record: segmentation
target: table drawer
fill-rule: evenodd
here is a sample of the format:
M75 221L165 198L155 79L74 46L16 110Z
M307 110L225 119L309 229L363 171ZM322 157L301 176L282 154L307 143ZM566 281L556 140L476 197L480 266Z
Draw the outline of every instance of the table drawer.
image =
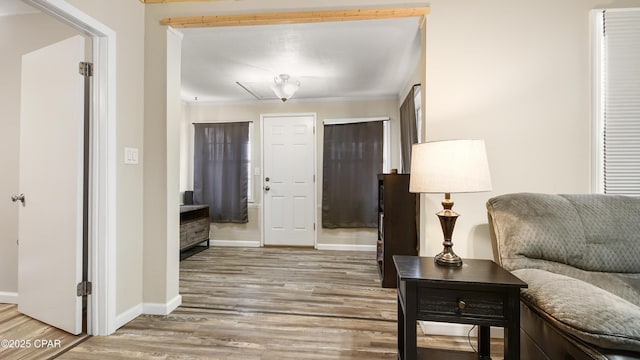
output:
M451 289L433 288L418 288L418 310L420 314L427 315L465 316L489 318L504 318L504 296L499 292L476 291Z
M208 218L203 219L199 219L195 221L191 222L187 224L187 238L191 241L202 241L208 239L209 235L209 227L210 223Z
M209 237L209 218L204 218L193 221L190 221L180 225L180 247L181 249L201 242L207 240Z

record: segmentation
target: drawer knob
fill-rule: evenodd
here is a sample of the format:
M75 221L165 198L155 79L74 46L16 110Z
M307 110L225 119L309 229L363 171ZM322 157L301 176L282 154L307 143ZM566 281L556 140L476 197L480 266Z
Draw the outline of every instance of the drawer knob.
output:
M463 300L458 300L458 307L460 310L464 310L466 306L466 302Z

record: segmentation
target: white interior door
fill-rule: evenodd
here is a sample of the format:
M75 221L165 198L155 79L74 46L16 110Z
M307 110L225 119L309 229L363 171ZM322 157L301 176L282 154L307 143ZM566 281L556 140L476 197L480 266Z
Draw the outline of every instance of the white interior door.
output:
M19 206L18 311L73 334L79 334L82 330L82 298L77 296L76 287L82 278L83 161L83 107L84 79L79 73L79 64L84 58L84 37L77 36L24 55L22 61L21 113L20 138L20 191L24 196L24 203Z
M264 161L263 165L264 235L264 245L315 246L315 136L314 132L315 116L311 115L303 116L262 116L263 136L263 151Z

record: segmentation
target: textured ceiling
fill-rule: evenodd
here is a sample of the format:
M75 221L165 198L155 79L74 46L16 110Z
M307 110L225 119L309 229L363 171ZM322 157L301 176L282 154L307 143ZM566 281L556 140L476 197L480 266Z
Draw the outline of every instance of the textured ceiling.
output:
M182 63L183 100L192 101L197 97L199 101L231 102L258 101L254 96L237 84L238 82L263 100L276 99L270 89L274 76L284 73L289 74L293 81L299 81L301 85L293 99L360 98L397 96L415 69L420 56L419 18L407 18L311 24L277 25L238 27L180 29L184 33Z

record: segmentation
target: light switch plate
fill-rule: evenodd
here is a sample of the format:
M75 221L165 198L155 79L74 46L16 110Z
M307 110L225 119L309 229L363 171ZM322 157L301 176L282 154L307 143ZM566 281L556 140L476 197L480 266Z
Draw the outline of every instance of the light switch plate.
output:
M125 147L124 150L124 163L127 164L138 164L138 148L133 148Z

